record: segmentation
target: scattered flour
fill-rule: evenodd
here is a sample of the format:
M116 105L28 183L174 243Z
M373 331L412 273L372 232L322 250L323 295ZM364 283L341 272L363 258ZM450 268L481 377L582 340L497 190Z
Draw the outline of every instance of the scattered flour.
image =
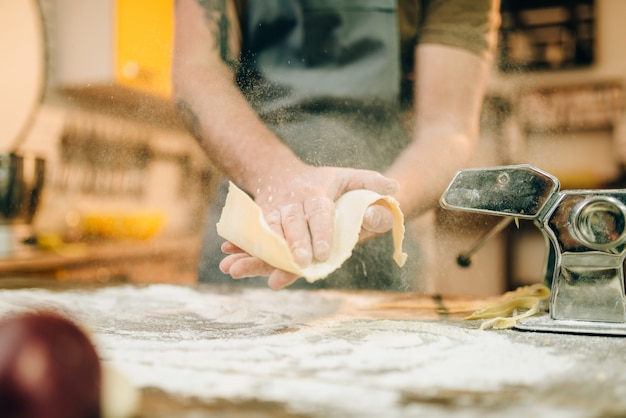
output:
M466 389L491 391L506 387L533 385L562 374L572 367L575 359L555 352L552 348L516 342L504 333L479 331L443 323L413 321L344 319L331 315L339 309L340 300L322 293L298 291L275 292L264 289L244 289L233 292L216 292L205 289L162 285L150 285L144 287L122 286L99 289L57 292L39 289L0 291L0 315L44 307L57 309L79 322L90 331L104 361L122 371L138 387L157 387L172 393L203 398L256 399L284 402L296 411L313 412L321 416L394 416L394 410L400 417L402 393L436 389L462 390Z

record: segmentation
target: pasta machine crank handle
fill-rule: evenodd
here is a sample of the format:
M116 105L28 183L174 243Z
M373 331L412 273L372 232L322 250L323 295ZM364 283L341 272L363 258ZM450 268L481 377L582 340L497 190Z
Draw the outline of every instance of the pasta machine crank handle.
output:
M493 227L485 233L467 250L463 252L459 253L456 260L458 265L462 267L469 267L471 264L471 257L488 241L507 227L511 222L515 218L511 217L505 217Z

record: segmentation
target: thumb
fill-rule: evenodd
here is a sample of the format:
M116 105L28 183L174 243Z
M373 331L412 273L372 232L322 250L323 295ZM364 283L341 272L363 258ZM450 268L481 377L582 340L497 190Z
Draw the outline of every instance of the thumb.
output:
M376 203L369 206L366 210L363 217L362 229L377 234L381 234L387 232L392 228L394 219L392 214L388 206L382 203Z

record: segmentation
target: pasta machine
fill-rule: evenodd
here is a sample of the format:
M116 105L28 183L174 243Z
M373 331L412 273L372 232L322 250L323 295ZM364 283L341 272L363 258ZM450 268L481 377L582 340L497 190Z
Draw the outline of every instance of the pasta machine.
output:
M460 170L455 176L441 198L441 206L446 209L487 214L505 217L509 221L517 218L531 220L543 233L548 248L544 273L544 281L551 289L549 313L526 318L515 327L522 330L584 334L626 336L626 312L623 264L626 253L626 189L602 190L560 190L559 180L550 174L529 165L513 165Z

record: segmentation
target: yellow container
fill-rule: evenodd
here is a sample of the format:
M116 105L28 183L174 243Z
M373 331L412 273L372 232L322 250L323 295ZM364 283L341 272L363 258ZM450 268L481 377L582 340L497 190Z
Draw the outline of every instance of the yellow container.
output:
M165 215L160 211L154 210L140 211L99 212L85 213L82 217L82 225L83 233L87 236L100 238L119 239L130 239L145 240L151 238L160 232L165 222Z

